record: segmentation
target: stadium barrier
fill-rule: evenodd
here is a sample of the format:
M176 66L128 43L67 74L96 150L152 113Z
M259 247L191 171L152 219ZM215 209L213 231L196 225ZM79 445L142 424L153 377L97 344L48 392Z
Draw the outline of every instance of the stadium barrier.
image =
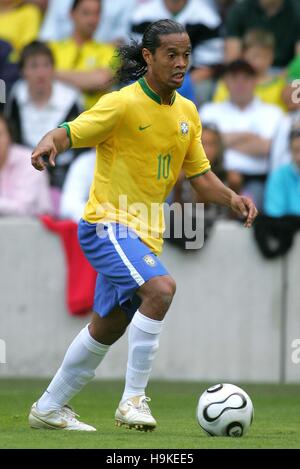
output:
M236 223L220 221L215 226L212 234L200 251L182 252L167 243L161 258L177 282L177 292L162 333L161 344L153 369L152 378L159 379L242 382L300 382L300 290L299 286L300 270L300 235L295 240L294 246L287 257L266 261L261 255L254 240L252 230L248 230ZM2 359L0 363L0 377L49 377L56 371L71 340L87 322L88 318L71 317L65 308L65 267L64 254L58 238L45 230L37 220L30 219L0 218L0 336L2 347ZM112 347L97 373L97 378L123 378L125 374L127 345L127 340L125 336Z

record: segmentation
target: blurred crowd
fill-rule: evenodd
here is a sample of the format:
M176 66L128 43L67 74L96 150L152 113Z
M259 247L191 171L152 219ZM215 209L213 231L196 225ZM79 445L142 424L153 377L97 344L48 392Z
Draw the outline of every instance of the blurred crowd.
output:
M172 18L184 24L191 38L193 49L190 69L179 92L197 105L203 126L202 141L213 170L231 188L252 198L261 212L273 217L288 215L300 216L300 0L34 0L30 1L0 0L0 76L1 80L0 137L0 215L38 215L46 213L76 221L81 217L93 175L95 153L93 149L70 150L58 156L56 167L49 169L47 174L37 172L29 164L31 151L46 132L73 118L94 104L105 93L124 85L115 81L114 70L118 62L116 50L119 45L132 39L139 40L148 24L159 19ZM199 202L182 174L169 198L169 202ZM209 219L235 217L231 212L206 206L206 215Z

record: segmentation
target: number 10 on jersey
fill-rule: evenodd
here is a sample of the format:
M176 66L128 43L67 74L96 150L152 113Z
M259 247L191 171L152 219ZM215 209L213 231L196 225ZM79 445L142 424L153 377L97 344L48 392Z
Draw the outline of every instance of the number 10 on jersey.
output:
M157 157L158 161L158 168L157 175L157 179L160 180L161 178L168 179L170 171L171 155L169 154L165 155L160 155Z

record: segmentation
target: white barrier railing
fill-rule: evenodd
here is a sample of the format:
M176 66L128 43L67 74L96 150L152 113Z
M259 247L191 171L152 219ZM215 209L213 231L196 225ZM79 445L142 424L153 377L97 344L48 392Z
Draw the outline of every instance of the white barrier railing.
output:
M300 382L300 290L299 286L300 270L300 235L296 239L293 247L287 258L268 261L262 258L254 241L252 232L233 222L219 222L201 251L182 252L166 243L162 259L166 266L177 282L177 292L162 334L160 347L152 373L152 378L219 381ZM0 376L51 376L57 369L71 340L88 320L69 316L65 306L65 270L64 255L59 239L45 230L37 220L25 219L1 218L0 223L0 341L2 345L0 359ZM110 378L119 378L125 375L127 341L125 336L112 347L97 373L97 377Z

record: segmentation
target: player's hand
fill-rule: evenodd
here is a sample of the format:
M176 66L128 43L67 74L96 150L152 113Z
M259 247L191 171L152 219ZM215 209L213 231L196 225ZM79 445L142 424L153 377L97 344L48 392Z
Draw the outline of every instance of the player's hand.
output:
M32 165L38 170L41 171L45 169L48 165L55 166L55 159L58 153L55 145L52 139L48 137L43 139L34 150L32 153L31 160Z
M247 197L234 194L232 197L231 202L231 209L238 214L244 217L246 220L244 224L245 227L250 228L258 214L258 210L256 209L255 205L251 199Z

